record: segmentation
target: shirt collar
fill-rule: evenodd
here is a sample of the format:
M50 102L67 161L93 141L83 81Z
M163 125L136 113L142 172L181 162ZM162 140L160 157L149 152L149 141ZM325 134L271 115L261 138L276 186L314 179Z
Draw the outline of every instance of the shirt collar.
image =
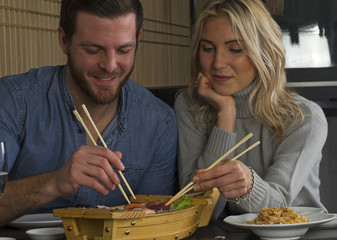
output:
M120 99L119 108L116 114L117 120L117 124L119 128L122 133L124 131L127 125L126 117L127 107L127 101L129 93L127 89L128 84L128 80L122 88L120 95ZM61 66L59 80L61 92L63 97L66 104L69 105L72 110L76 109L74 101L70 93L66 80L66 73L67 65L63 65L65 66ZM108 131L110 125L107 128Z
M64 99L65 103L69 105L70 107L70 109L74 110L76 109L75 104L70 92L68 85L67 86L66 75L67 65L63 65L65 66L61 66L60 73L59 81L61 93Z
M126 85L127 85L128 81L127 81L122 88L120 95L120 100L119 109L117 114L118 118L118 125L122 132L126 127L126 115L127 101L128 93Z

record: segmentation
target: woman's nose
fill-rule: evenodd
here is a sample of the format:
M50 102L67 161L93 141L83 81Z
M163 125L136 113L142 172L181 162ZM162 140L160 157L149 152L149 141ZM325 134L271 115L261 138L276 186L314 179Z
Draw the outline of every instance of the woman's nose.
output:
M221 69L226 67L228 64L228 56L226 56L226 54L222 51L217 51L214 56L213 64L213 68L217 69Z

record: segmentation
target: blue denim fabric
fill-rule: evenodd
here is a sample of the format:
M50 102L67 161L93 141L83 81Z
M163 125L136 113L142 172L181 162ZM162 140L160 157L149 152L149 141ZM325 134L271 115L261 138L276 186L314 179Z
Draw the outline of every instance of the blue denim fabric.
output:
M0 140L6 141L8 151L9 169L9 181L56 170L62 167L80 145L85 145L87 137L83 128L73 114L75 106L66 83L65 76L66 65L33 69L26 73L0 78ZM177 124L173 109L157 98L149 91L129 79L123 87L120 107L116 120L109 125L102 135L106 143L111 150L118 150L122 152L122 160L125 167L125 177L133 190L135 194L160 194L169 195L173 194L176 186ZM36 212L48 212L55 208L73 206L94 207L98 204L110 206L126 203L118 187L105 196L87 187L81 186L77 192L71 196L56 199ZM126 186L122 183L124 190L128 194Z

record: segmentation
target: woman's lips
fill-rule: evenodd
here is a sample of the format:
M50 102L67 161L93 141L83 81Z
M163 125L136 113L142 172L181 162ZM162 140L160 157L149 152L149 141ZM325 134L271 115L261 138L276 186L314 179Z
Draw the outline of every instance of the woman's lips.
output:
M216 75L212 75L212 76L215 81L224 82L225 82L231 79L233 77L231 76L226 76Z

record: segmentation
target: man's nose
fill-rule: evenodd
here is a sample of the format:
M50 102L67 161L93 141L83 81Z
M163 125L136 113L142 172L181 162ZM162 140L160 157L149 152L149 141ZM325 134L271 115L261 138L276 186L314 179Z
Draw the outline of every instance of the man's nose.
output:
M99 66L99 67L103 69L107 72L112 72L117 68L118 64L117 65L117 60L115 52L114 52L110 51L112 52L107 52L101 60Z

